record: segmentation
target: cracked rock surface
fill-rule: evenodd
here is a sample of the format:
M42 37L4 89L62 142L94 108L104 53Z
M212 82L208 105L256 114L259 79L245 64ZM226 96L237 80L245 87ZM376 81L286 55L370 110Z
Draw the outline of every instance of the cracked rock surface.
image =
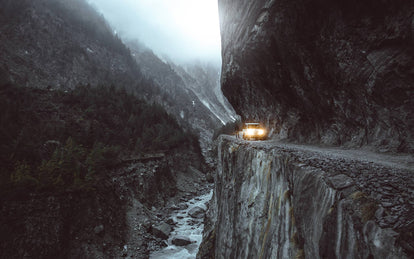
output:
M200 259L210 255L219 258L250 258L258 255L264 258L367 258L411 258L414 253L414 194L413 165L414 159L412 155L389 155L372 153L367 151L285 144L274 141L244 141L228 136L223 136L220 141L219 150L219 162L214 193L207 219L211 224L207 224L204 234L204 242L201 247L214 247L210 253L199 254Z

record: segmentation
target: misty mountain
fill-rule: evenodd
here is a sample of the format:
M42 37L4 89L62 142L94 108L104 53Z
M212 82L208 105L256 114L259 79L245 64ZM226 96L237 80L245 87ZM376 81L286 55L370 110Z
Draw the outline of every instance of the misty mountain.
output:
M162 62L149 74L143 63L137 64L130 51L101 16L83 0L0 0L0 111L0 220L0 258L34 257L39 258L119 258L124 255L123 247L136 247L135 258L142 258L163 245L163 240L154 238L150 224L158 224L167 217L159 217L160 210L167 204L175 204L201 192L205 188L207 167L201 154L197 137L189 131L195 131L204 137L210 134L201 134L221 125L220 120L200 102L195 94L179 83L180 77L168 72ZM149 68L158 62L156 56L148 56ZM138 217L145 227L137 229L134 224Z
M225 97L222 95L219 84L219 68L212 65L194 64L190 64L185 67L175 64L171 61L162 60L158 57L149 49L143 46L138 41L130 41L127 44L131 51L132 55L139 65L143 75L153 80L160 90L156 93L151 95L145 95L145 99L161 104L169 113L177 115L193 130L200 134L201 144L204 150L210 141L213 134L213 130L221 126L230 121L234 121L237 116Z
M203 63L199 61L180 66L173 63L170 63L173 67L176 73L181 77L188 89L191 89L205 106L224 124L230 121L234 121L237 117L235 111L226 98L222 94L220 86L220 76L221 72L219 67L212 64Z
M138 68L128 50L117 36L113 34L111 29L102 16L98 15L95 10L82 0L73 0L69 1L57 0L19 1L1 0L0 29L0 49L2 54L0 58L0 79L23 86L28 86L40 88L73 88L78 84L105 85L116 84L117 86L128 87L135 86L142 78Z
M113 31L104 18L83 0L64 1L60 0L19 1L1 0L2 6L0 21L0 49L2 53L0 60L0 80L22 86L42 88L72 89L79 85L113 85L124 88L149 102L154 102L162 105L168 113L174 116L182 127L195 132L209 141L213 130L231 119L228 114L234 113L224 99L218 98L218 73L205 70L204 74L212 74L213 76L200 76L200 73L187 74L184 69L161 60L150 51L136 44L129 44L132 53Z

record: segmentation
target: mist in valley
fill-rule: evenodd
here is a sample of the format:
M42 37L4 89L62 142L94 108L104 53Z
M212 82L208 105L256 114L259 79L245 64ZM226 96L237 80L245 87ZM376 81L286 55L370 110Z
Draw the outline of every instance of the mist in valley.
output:
M221 49L219 22L217 1L213 0L142 0L138 1L130 0L121 1L111 0L88 0L91 5L96 8L97 11L102 14L121 38L127 40L138 40L144 45L151 49L160 57L168 57L177 63L189 63L197 61L212 63L220 67L221 57L220 49Z

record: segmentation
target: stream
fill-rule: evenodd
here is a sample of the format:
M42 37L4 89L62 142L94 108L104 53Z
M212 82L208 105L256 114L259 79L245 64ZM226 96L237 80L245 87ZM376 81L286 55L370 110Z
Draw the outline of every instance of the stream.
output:
M171 216L173 220L177 223L174 229L171 233L167 241L168 246L159 251L155 251L150 255L150 259L192 259L196 258L197 253L202 240L202 234L204 226L203 223L203 218L193 218L187 213L192 209L198 206L202 208L207 209L206 205L211 198L213 192L212 189L209 193L196 197L184 203L188 206L186 209L179 210ZM177 246L172 244L172 240L178 236L182 236L187 237L194 242L191 244L184 246Z

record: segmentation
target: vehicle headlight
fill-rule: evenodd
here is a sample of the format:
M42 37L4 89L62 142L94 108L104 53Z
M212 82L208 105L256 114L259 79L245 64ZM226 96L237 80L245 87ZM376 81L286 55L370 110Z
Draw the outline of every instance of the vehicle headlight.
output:
M258 131L258 135L264 135L265 131L263 129L259 129Z
M254 135L255 132L254 129L247 129L246 132L246 134L250 136Z

